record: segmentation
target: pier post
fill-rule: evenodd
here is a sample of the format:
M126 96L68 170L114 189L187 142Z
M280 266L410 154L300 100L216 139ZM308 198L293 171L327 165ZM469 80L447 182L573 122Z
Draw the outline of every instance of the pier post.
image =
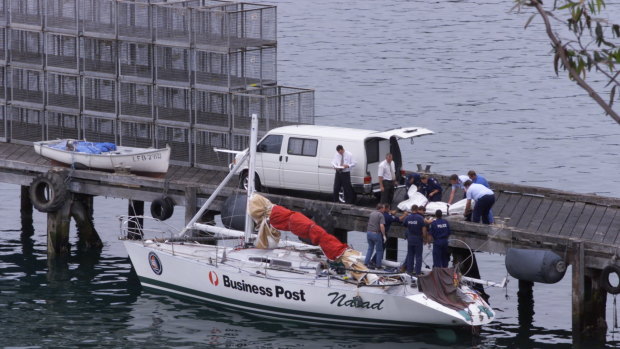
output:
M393 261L397 261L398 259L398 238L394 237L388 237L386 243L385 253L386 252L385 258L388 260Z
M519 327L517 337L518 343L524 347L528 347L532 340L531 339L534 310L533 287L534 283L530 281L518 280L518 285L519 289L517 293L518 305L517 304L518 314L518 319Z
M134 240L138 240L142 239L143 235L142 229L144 222L144 218L137 218L128 221L128 234L127 238ZM128 216L144 216L144 201L134 200L128 200Z
M197 204L197 187L187 187L185 189L184 198L185 196L185 224L189 223L198 211ZM195 236L197 231L188 229L187 236Z
M103 244L95 228L93 220L93 196L81 194L74 194L75 199L72 203L70 212L75 221L78 237L78 250L87 251L94 249L102 249Z
M194 216L198 211L197 204L197 187L186 187L184 195L185 197L185 224L187 224Z
M605 320L606 308L605 310L606 297L606 293L598 282L601 271L586 270L585 266L584 243L580 241L572 244L572 324L573 344L575 348L582 348L590 347L593 342L600 343L604 343L606 339L607 325Z
M33 207L32 202L30 198L28 186L21 186L20 199L20 207L21 229L21 239L32 237L34 233L33 220Z
M47 213L47 241L48 259L58 255L65 255L69 253L70 249L69 239L70 217L70 212L72 204L72 199L68 199L58 211Z
M348 232L346 229L338 228L334 228L333 231L333 235L339 240L343 243L346 244L348 243Z

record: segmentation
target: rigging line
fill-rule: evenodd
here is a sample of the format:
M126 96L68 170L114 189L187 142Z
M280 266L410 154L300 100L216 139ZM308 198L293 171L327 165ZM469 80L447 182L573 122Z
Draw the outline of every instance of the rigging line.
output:
M501 219L501 223L499 224L490 225L495 232L487 237L487 240L480 245L476 250L472 250L464 241L456 239L452 239L452 240L459 241L466 245L470 251L470 256L466 258L463 262L467 261L470 258L472 258L474 252L480 252L480 249L486 245L490 243L490 239L495 237L501 233L504 230L505 226L505 221ZM511 239L511 246L512 244L512 237ZM511 230L511 236L513 232ZM498 227L495 229L493 228Z

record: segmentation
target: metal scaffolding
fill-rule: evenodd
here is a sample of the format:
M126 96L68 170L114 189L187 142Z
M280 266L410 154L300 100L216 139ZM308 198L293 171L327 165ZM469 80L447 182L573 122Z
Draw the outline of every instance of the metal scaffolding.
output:
M172 146L171 163L211 168L227 166L231 155L214 152L213 148L241 149L247 147L250 113L258 113L262 133L277 126L301 123L314 123L314 94L312 90L277 86L277 60L276 7L271 5L212 0L0 0L0 141L27 143L44 139L67 138L83 138L93 141L107 141L130 146Z

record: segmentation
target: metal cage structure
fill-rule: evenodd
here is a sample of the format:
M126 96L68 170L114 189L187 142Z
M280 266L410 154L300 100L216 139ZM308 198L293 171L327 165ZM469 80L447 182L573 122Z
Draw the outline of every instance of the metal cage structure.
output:
M250 113L257 113L261 119L261 133L278 126L299 123L314 123L314 95L312 90L284 87L277 84L277 14L275 6L222 0L0 0L0 141L26 143L55 138L82 138L92 141L118 142L123 145L146 147L171 146L171 163L210 168L226 168L231 154L217 153L214 148L240 149L247 146Z

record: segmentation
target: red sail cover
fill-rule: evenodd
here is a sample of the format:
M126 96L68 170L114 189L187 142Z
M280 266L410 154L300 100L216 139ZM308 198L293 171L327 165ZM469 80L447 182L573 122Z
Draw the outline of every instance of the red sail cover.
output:
M335 260L342 255L348 246L339 241L336 237L328 233L321 227L301 213L289 210L279 205L273 205L269 219L272 226L278 230L289 231L301 238L309 240L315 245L319 245L328 259Z

